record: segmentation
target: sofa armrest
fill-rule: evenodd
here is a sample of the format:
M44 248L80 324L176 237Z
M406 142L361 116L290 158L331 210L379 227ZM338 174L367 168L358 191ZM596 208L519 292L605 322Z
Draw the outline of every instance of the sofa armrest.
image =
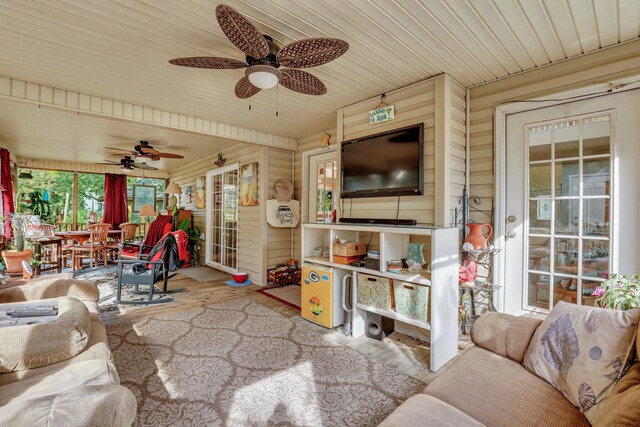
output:
M87 280L69 279L53 279L49 280L42 280L33 284L18 286L2 290L0 290L0 303L5 303L45 299L67 296L75 298L81 301L97 302L99 299L99 291L95 283Z
M509 358L519 363L522 363L525 352L536 330L542 322L542 320L530 317L519 316L515 316L503 313L498 313L492 312L484 315L477 319L471 330L471 340L478 346L486 349L501 356Z

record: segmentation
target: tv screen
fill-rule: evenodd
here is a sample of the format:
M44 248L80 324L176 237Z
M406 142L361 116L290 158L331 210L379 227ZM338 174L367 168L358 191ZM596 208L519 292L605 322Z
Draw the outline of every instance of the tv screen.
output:
M410 195L423 195L423 124L409 127L345 142L342 144L341 169L342 167L341 198L376 197Z

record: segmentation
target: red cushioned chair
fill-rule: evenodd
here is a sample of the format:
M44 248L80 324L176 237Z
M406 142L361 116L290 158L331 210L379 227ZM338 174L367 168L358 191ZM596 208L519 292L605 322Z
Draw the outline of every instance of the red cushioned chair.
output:
M145 239L142 244L132 243L123 243L120 252L120 259L130 259L137 260L139 255L149 253L152 249L167 233L172 231L172 215L159 215L150 225Z

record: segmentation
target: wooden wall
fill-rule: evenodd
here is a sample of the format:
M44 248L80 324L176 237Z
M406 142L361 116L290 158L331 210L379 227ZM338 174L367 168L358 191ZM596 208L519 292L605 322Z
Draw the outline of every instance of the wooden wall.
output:
M302 211L307 209L303 196L303 152L321 149L321 138L324 133L324 131L299 139L298 149L294 157L294 174L295 198L301 202L301 219L303 216ZM299 260L301 259L301 228L300 224L294 230L294 257ZM335 128L325 130L331 135L330 144L334 149L337 142L337 130Z
M461 208L460 199L463 193L465 187L466 171L466 140L467 136L466 123L466 89L458 83L452 80L450 88L450 131L450 150L449 154L450 160L449 173L450 171L449 194L450 199L449 208L449 223L455 224L454 211L455 207Z
M238 261L239 269L248 273L256 283L262 283L263 278L262 259L262 246L263 242L262 235L260 206L239 207ZM182 187L190 184L195 192L195 178L201 176L205 176L208 171L218 167L213 163L217 160L217 153L184 166L170 172L170 181L175 181ZM226 164L260 162L258 169L260 174L258 184L260 190L263 185L262 174L262 163L263 147L246 144L238 144L222 151L223 157L227 159ZM206 234L206 214L205 209L196 209L192 207L195 222ZM205 245L203 241L201 245L202 262L204 263Z
M336 128L328 131L332 136L332 144L338 144L344 141L420 123L424 123L424 194L420 196L401 196L398 218L416 219L422 225L450 226L453 222L453 210L457 205L465 185L466 167L466 99L464 87L446 75L440 76L405 87L386 94L384 103L395 106L395 120L370 126L368 112L379 105L380 97L372 98L338 110ZM394 197L348 199L340 202L341 217L395 218L398 200ZM303 179L303 153L319 149L322 131L299 140L299 147L295 159L296 195L302 202ZM296 257L300 257L300 231L296 230L294 249ZM378 244L374 235L372 249ZM339 147L335 157L339 162ZM428 240L425 249L430 247Z
M102 174L107 173L118 174L122 174L121 168L117 166L97 165L98 164L42 159L34 159L21 157L18 160L22 166L30 168L66 171L75 171L85 173L95 173ZM126 176L154 178L164 179L169 177L169 171L157 170L158 171L137 169Z
M240 206L238 214L238 269L247 272L255 284L266 285L266 269L285 262L291 258L292 244L292 229L280 229L268 226L266 222L266 200L272 198L271 189L277 179L293 179L293 155L291 151L240 143L222 151L223 157L227 159L225 164L258 162L258 184L259 206ZM206 175L207 171L217 168L214 163L217 159L217 153L171 171L169 181L176 181L180 186L191 185L195 192L195 177ZM206 233L206 210L188 206L186 207L193 210L195 223ZM205 242L201 243L201 251L204 262Z
M420 123L424 123L424 196L401 196L398 218L416 219L419 223L430 225L435 224L435 78L403 88L386 95L384 100L386 104L395 105L395 120L374 125L369 124L369 111L375 109L381 101L379 96L338 110L338 142L345 141ZM346 199L341 202L341 217L355 217L396 218L397 197L386 197L384 198L370 198Z
M529 100L584 87L598 83L608 82L615 79L640 74L640 41L635 41L582 56L523 73L491 83L470 89L470 194L482 197L481 209L489 214L492 210L494 203L494 113L496 107L510 102ZM485 222L487 218L480 215L471 215L472 218Z
M292 241L294 230L290 228L276 228L268 225L265 220L264 224L267 229L266 244L267 248L266 253L266 268L271 268L279 264L285 263L292 258ZM295 182L293 165L294 163L293 152L271 148L265 148L267 163L267 184L265 188L266 197L262 200L272 199L272 188L276 181L280 179L287 179ZM263 210L266 203L263 203Z

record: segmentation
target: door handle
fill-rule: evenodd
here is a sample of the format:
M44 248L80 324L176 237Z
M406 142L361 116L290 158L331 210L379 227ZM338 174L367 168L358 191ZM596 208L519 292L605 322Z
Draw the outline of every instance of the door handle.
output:
M511 239L516 237L516 232L513 230L509 230L508 232L507 230L506 237L508 239L506 240Z

